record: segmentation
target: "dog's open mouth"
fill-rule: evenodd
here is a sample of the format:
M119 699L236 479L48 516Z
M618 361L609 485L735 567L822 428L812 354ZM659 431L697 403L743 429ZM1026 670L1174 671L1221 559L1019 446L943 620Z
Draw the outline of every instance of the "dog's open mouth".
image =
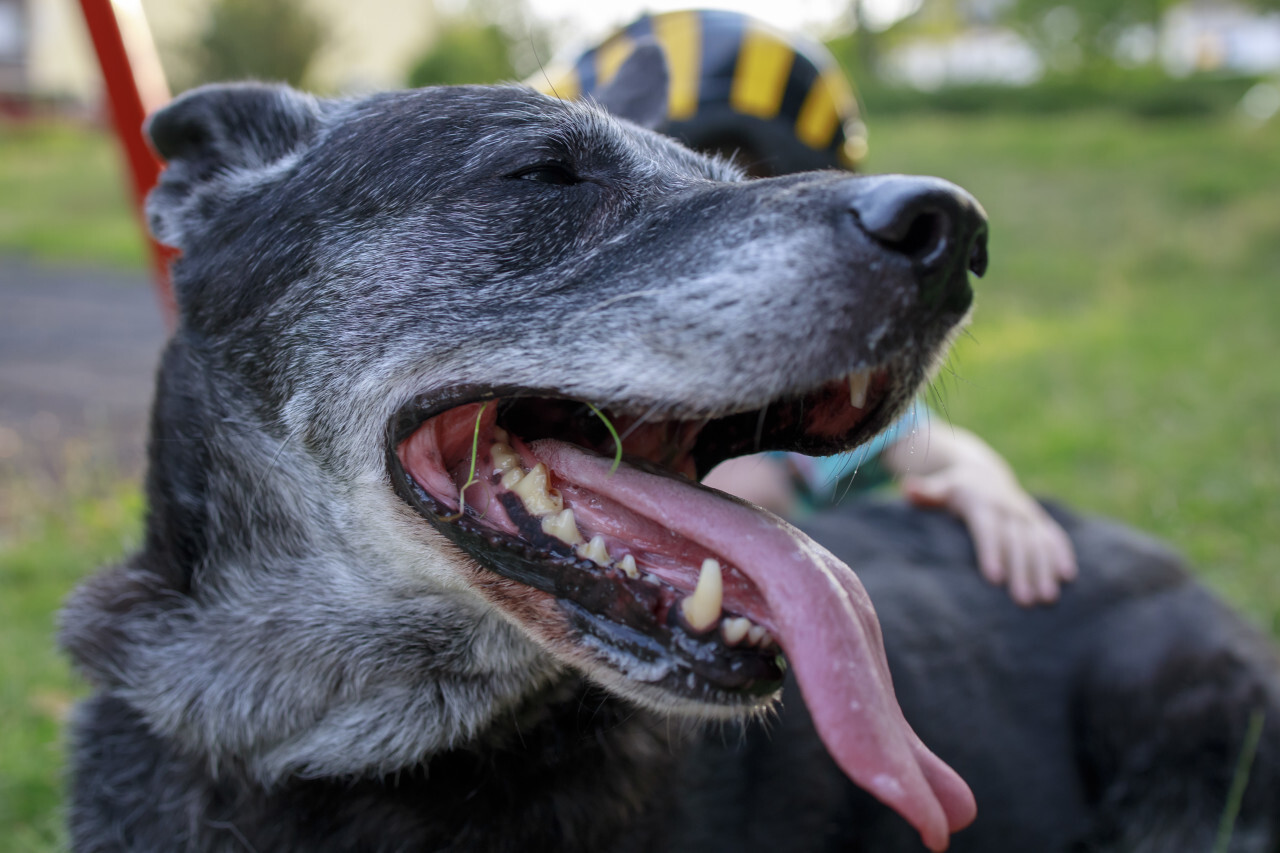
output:
M719 418L665 419L606 412L584 402L552 397L514 395L456 405L436 414L406 413L396 457L412 486L412 499L422 513L490 570L556 597L569 612L576 628L612 653L612 663L631 677L701 701L732 705L777 692L785 669L776 637L779 625L772 607L735 554L741 541L750 540L759 514L693 482L721 460L761 448L801 448L815 452L845 443L881 401L886 374L869 370L852 373L813 392L754 411Z
M887 404L900 396L888 371L867 369L758 409L719 417L661 418L646 410L599 409L587 402L522 390L483 392L407 407L392 426L391 469L398 490L425 518L485 568L553 607L582 653L637 687L632 696L656 687L673 707L683 703L704 714L765 704L781 687L786 661L793 667L818 731L845 773L916 823L932 847L967 820L973 804L963 783L919 742L896 705L874 611L854 572L802 533L764 510L698 484L696 479L724 459L766 448L831 453L867 439L888 417Z

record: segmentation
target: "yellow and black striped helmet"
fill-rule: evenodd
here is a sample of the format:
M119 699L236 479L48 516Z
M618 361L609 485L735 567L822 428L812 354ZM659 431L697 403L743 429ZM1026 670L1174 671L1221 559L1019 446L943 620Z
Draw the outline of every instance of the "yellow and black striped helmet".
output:
M610 81L639 39L652 38L661 45L669 61L670 86L667 122L658 129L697 149L733 152L760 174L777 174L827 168L856 169L867 152L866 133L853 88L833 56L822 45L785 34L756 19L731 11L689 10L643 16L577 58L569 69L529 82L537 88L566 99L590 96Z

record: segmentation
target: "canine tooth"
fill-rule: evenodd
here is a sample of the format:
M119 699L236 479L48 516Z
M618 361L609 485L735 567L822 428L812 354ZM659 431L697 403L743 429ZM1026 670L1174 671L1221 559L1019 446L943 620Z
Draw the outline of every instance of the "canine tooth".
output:
M518 467L505 472L502 476L501 483L504 489L509 490L514 490L515 486L522 480L525 474L522 468Z
M496 442L504 443L505 444L509 443L509 433L504 429L495 425L492 431L492 434Z
M492 444L490 448L490 454L495 467L495 472L507 472L511 470L521 468L521 459L510 446L504 442L498 441Z
M548 487L548 472L544 463L539 463L531 469L510 489L520 497L527 511L536 516L544 516L560 512L563 507L563 503L558 494L553 494Z
M597 564L603 566L607 566L610 561L603 537L598 535L592 537L589 543L581 545L577 548L578 555L586 559L591 560Z
M861 408L865 405L871 374L869 370L864 370L849 373L848 378L851 405L856 408Z
M628 578L635 579L639 578L639 571L634 556L626 553L618 563L618 566Z
M566 508L559 512L544 516L541 523L542 531L566 543L576 545L582 543L583 539L577 527L572 509Z
M764 638L769 636L769 632L763 626L752 624L747 633L747 640L750 645L756 646L760 646Z
M691 627L698 631L703 631L711 627L720 617L723 598L723 582L720 564L713 557L703 560L697 585L694 593L681 602L682 612Z
M749 619L742 617L732 617L722 620L722 635L727 645L734 646L740 643L747 634L752 624Z

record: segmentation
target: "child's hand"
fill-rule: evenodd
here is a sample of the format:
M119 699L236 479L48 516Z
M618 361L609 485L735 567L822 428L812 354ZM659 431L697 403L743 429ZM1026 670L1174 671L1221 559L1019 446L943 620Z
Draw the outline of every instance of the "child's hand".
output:
M993 584L1007 585L1012 599L1024 606L1056 601L1061 585L1074 579L1078 571L1073 547L1065 532L1019 484L1011 469L998 454L973 434L955 427L936 428L928 439L927 458L915 461L923 470L911 472L907 454L899 447L889 448L885 458L897 468L903 468L901 485L906 497L915 505L945 509L964 521L973 539L978 565L983 576Z
M963 520L973 539L979 568L984 577L993 584L1007 585L1012 599L1024 606L1053 602L1058 598L1060 584L1075 579L1077 571L1073 546L1064 531L1017 483L979 477L950 468L927 476L905 478L902 484L904 494L913 503L920 506L945 508Z

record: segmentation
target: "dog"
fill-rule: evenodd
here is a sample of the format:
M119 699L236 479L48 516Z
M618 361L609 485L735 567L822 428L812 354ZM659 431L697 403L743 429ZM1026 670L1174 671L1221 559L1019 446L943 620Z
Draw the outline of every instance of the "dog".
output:
M182 252L172 271L182 321L162 357L150 430L146 530L139 554L86 580L63 608L60 641L95 689L73 718L70 829L76 851L438 851L943 850L1155 850L1215 831L1251 712L1276 710L1276 669L1267 644L1193 586L1162 550L1100 523L1070 521L1084 577L1049 614L1020 612L979 580L965 538L949 521L902 508L861 508L815 524L816 537L695 481L720 459L769 447L824 454L857 445L887 425L933 371L971 307L970 277L986 267L986 217L969 194L938 179L820 173L749 182L732 163L696 154L644 128L663 114L665 93L650 86L660 54L640 48L594 106L557 101L518 87L439 88L331 102L260 83L198 88L153 116L147 132L168 166L147 204L152 232ZM1233 851L1276 850L1276 726L1265 725L1235 828Z

